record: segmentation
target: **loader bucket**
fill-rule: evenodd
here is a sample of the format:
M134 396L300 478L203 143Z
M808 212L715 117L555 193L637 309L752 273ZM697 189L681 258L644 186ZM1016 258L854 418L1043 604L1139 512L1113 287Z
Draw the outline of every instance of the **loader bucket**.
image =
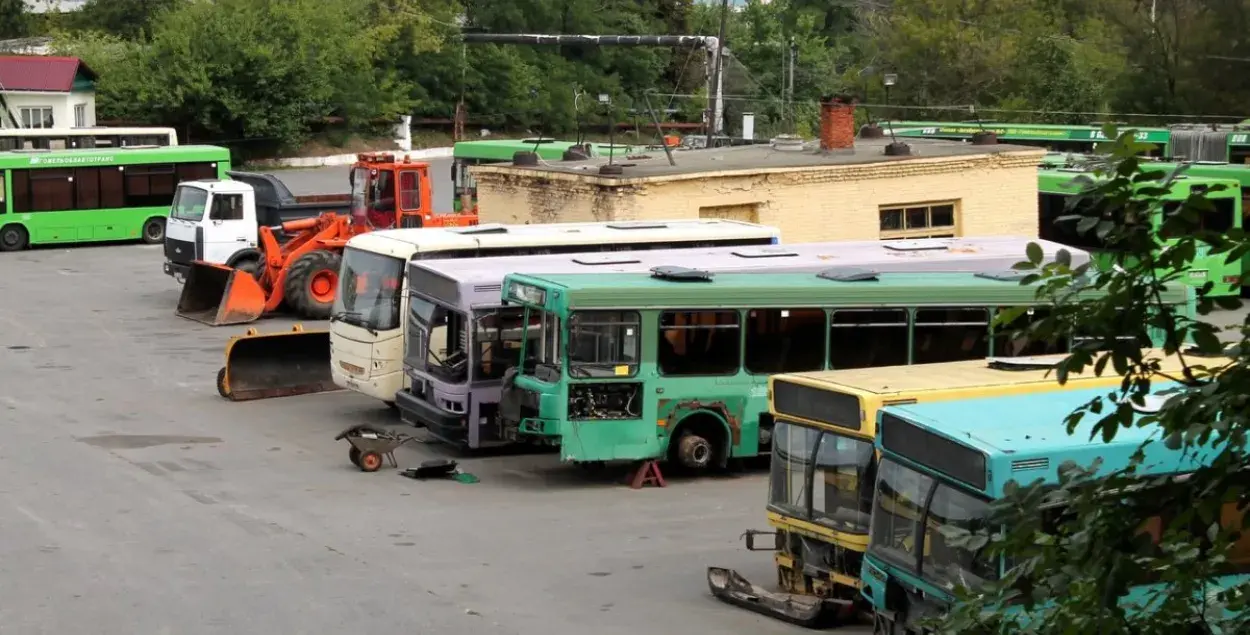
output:
M245 335L232 338L226 348L226 365L218 372L218 394L234 401L240 401L315 393L340 389L333 383L330 359L330 336L328 330L306 331L297 324L291 331L261 334L252 329Z
M709 588L713 595L724 602L806 628L829 628L854 619L855 607L851 601L769 591L748 581L732 569L709 567L707 573Z
M251 274L221 265L196 261L192 263L177 306L176 315L213 326L246 323L254 321L263 315L266 301L266 293Z

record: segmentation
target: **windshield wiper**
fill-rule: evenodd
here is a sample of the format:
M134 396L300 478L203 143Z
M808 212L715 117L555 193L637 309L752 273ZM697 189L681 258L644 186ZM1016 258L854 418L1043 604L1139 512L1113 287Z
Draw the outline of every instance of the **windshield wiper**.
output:
M332 314L329 320L332 323L339 321L347 322L350 318L358 321L354 323L350 322L347 323L363 328L373 336L377 336L377 330L364 323L361 312L353 311L348 311L344 310Z

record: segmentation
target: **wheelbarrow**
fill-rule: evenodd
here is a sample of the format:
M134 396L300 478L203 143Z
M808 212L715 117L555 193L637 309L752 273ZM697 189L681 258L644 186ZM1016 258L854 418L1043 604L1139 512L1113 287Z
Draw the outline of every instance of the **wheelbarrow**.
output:
M385 457L394 467L399 468L393 452L401 446L417 439L409 435L397 433L370 424L358 424L343 431L336 436L335 440L347 440L351 446L349 450L349 460L364 472L376 472L381 468Z

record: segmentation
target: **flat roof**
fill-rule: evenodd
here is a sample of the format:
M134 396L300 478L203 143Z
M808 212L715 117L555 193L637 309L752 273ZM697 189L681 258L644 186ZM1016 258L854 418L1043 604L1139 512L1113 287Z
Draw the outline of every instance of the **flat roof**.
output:
M1040 148L1003 144L979 146L957 141L918 139L905 139L912 152L907 156L887 156L884 152L891 139L888 135L882 139L857 139L854 148L821 152L816 140L806 142L801 150L781 150L771 145L751 145L706 149L672 151L677 166L670 166L663 150L649 150L643 155L630 155L623 159L617 158L612 163L623 166L623 175L602 175L598 167L607 164L607 158L596 158L585 161L541 161L536 166L484 165L473 168L482 173L505 171L513 173L519 170L594 177L610 181L689 176L717 172L748 172L766 170L800 169L895 162L928 159L1018 153L1036 154L1039 162L1046 151Z

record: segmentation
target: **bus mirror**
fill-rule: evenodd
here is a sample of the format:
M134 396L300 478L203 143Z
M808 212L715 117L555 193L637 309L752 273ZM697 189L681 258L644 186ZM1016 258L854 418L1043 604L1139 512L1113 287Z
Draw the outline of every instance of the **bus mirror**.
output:
M742 534L747 551L779 551L782 547L782 539L779 532L748 529ZM756 536L772 536L771 544L764 546L756 546Z

